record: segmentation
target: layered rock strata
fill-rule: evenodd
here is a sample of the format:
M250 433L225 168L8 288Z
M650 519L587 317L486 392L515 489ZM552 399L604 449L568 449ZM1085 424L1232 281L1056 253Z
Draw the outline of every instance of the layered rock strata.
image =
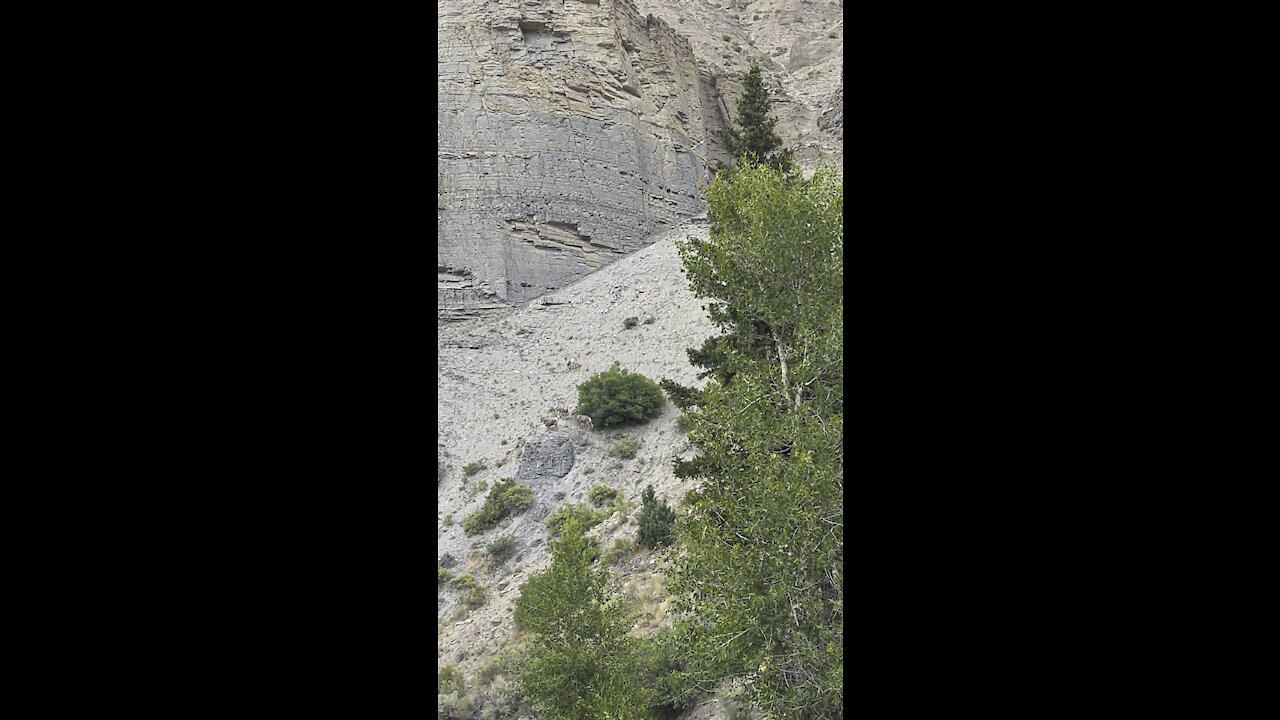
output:
M643 246L651 233L701 211L699 186L707 184L708 136L725 122L718 102L700 74L689 42L655 16L641 14L629 0L438 0L438 307L442 316L474 314L526 301L563 286Z

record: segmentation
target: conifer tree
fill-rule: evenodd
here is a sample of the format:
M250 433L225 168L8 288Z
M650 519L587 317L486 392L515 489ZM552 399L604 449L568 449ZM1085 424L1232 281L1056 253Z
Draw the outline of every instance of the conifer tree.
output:
M780 169L790 167L792 163L791 150L780 150L782 143L781 138L775 133L776 119L771 116L771 103L768 93L763 84L761 67L754 61L743 82L743 94L739 100L734 124L721 129L717 134L726 150L736 158L745 158L754 164L766 164Z
M639 532L639 540L645 546L652 549L669 544L672 525L675 519L675 513L666 503L657 501L653 487L649 485L642 494L643 508L638 518Z

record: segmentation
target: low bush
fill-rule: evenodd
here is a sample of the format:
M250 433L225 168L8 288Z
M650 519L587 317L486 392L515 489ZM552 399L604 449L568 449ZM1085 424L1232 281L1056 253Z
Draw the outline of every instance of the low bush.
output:
M544 521L551 537L558 537L561 533L564 525L571 520L577 521L584 532L597 525L612 514L608 508L601 510L593 510L584 504L564 505L552 512Z
M619 495L617 490L609 486L601 484L597 484L589 491L588 496L592 503L598 507L610 503Z
M628 317L624 319L624 329L630 329L634 327L639 324L639 319L636 317Z
M615 457L619 457L625 459L634 459L640 446L640 442L637 438L627 435L622 438L610 449L609 454Z
M593 376L578 387L578 413L590 416L596 427L602 428L629 423L642 423L659 416L667 400L658 385L643 375L628 372L615 363L610 369Z
M481 533L495 526L506 517L522 512L530 507L533 501L532 491L527 487L517 483L511 478L504 478L492 487L482 508L464 519L462 524L465 534L469 536Z
M441 566L438 566L438 584L450 581L454 576L450 570Z
M462 600L467 606L474 607L484 604L486 596L485 588L477 582L471 574L464 575L456 576L449 583L455 587L462 589L467 590L467 594L463 596Z
M502 563L514 556L517 549L517 545L514 537L510 535L503 535L490 543L487 547L488 553L493 559L495 563Z
M463 472L465 476L469 477L487 468L485 460L482 459L469 463L463 467Z
M452 692L462 695L465 691L465 683L462 674L458 671L454 665L446 665L438 671L438 694L447 694Z

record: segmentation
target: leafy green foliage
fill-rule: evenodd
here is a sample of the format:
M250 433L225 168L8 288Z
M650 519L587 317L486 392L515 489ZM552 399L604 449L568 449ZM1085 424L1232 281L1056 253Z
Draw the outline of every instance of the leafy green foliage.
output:
M438 670L438 694L445 694L454 692L461 696L465 691L465 684L463 676L454 665L447 665Z
M789 150L780 151L782 141L775 131L776 119L771 116L771 102L767 91L764 87L760 65L753 62L743 81L743 93L739 100L733 124L721 129L717 134L725 149L736 158L741 158L752 164L766 164L780 169L793 167L792 155Z
M611 591L607 572L592 569L595 546L585 538L578 523L571 521L563 527L563 537L551 545L553 566L525 582L515 605L515 622L532 633L522 667L520 685L525 697L545 720L580 720L587 718L618 720L640 720L646 717L653 695L642 679L644 658L639 641L626 635L634 620L623 612L620 597Z
M746 369L767 374L759 379L774 388L785 388L793 405L798 397L822 393L831 399L842 398L841 360L843 329L843 187L836 171L821 167L811 179L796 178L771 168L746 165L729 177L718 177L708 192L711 237L705 240L692 238L678 247L694 294L714 300L708 306L709 317L724 333L689 353L691 361L713 370L709 373L723 386L732 386L736 374Z
M675 519L675 513L666 503L657 501L653 487L649 485L642 494L643 506L639 516L639 541L648 548L656 548L671 543L671 529Z
M594 426L602 428L629 423L641 423L660 416L666 399L657 385L642 374L630 373L615 363L610 369L593 376L578 387L578 412L592 418Z
M532 491L527 487L517 483L511 478L504 478L492 487L482 508L464 519L462 524L465 534L469 536L481 533L493 527L506 517L522 512L530 507L533 501Z
M613 445L609 452L611 456L627 459L634 459L640 446L640 441L636 438L630 435L626 435Z
M495 563L502 563L513 557L517 549L517 544L515 538L510 535L503 535L489 543L487 550L489 554Z
M467 464L463 467L464 476L469 477L487 468L485 460L481 459Z
M573 521L584 531L591 529L608 517L611 513L607 508L602 510L593 510L584 504L564 505L552 512L544 521L552 538L561 535L566 524Z
M450 570L441 566L438 566L438 584L450 581L454 576Z
M653 690L653 716L665 720L677 718L696 705L702 695L687 673L687 663L681 659L679 651L683 645L683 635L677 630L668 630L648 638L642 645L644 673L642 677L644 684Z
M598 507L612 502L618 495L618 490L607 485L597 484L589 491L588 496L592 503Z
M469 591L463 597L463 601L467 606L475 607L483 604L486 598L486 590L470 573L453 577L449 582L452 586Z
M809 180L747 162L728 175L719 175L708 193L711 238L682 244L680 250L694 294L715 301L709 305L711 319L724 333L689 356L706 362L712 378L702 392L689 437L701 454L694 460L675 464L677 476L701 478L699 490L691 494L691 514L681 522L683 552L673 558L672 584L690 680L702 686L729 675L750 675L752 699L774 718L833 718L842 716L843 565L843 188L838 174L823 167Z
M659 386L667 395L675 406L683 410L697 405L700 394L699 390L681 385L667 378L662 378L659 382Z

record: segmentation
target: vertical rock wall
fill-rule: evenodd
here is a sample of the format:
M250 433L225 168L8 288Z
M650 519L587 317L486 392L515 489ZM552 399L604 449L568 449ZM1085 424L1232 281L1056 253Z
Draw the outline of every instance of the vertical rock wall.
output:
M701 79L689 42L656 17L641 14L629 0L438 0L438 308L446 317L451 311L469 314L528 300L563 286L641 246L648 234L702 210L698 187L709 182L707 137L725 121L705 79Z

